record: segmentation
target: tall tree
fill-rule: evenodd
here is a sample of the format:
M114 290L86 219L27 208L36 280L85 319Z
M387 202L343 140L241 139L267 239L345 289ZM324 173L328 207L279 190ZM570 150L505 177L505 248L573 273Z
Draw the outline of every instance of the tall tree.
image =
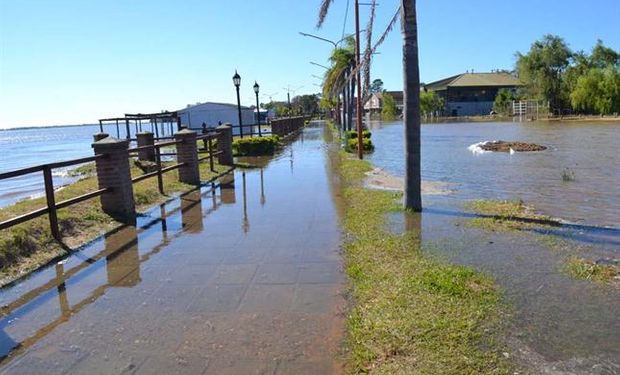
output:
M399 9L389 23L387 28L371 50L366 54L366 58L362 64L354 69L359 69L370 63L368 59L376 49L385 39L387 35L392 29L399 15L401 19L401 32L403 39L403 74L404 82L403 89L404 93L405 153L406 174L405 183L405 198L404 202L405 208L420 212L422 208L421 199L421 177L420 170L421 166L420 151L420 105L419 90L420 84L418 58L416 0L401 0ZM321 27L328 13L332 0L322 0L319 10L317 27Z
M564 89L564 72L568 67L573 54L565 42L561 37L553 35L545 35L542 39L533 43L528 53L524 55L517 52L517 71L519 76L527 85L528 94L532 97L540 99L548 100L551 108L555 112L561 112L564 107L568 105L568 98Z
M383 91L384 82L380 79L374 79L370 85L369 89L371 94L375 93L379 93Z

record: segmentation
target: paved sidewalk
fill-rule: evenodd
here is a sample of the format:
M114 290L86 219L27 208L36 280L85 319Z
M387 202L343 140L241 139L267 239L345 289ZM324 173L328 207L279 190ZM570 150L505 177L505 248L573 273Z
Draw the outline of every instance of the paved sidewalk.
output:
M3 316L0 322L0 348L7 357L2 361L0 371L13 374L108 374L125 373L148 374L327 374L340 372L338 353L344 327L344 313L342 260L339 254L340 233L334 199L330 190L328 159L320 127L311 127L262 169L238 170L222 179L222 185L213 190L207 187L184 196L140 218L137 228L128 227L97 241L60 264L51 266L18 285L0 292Z

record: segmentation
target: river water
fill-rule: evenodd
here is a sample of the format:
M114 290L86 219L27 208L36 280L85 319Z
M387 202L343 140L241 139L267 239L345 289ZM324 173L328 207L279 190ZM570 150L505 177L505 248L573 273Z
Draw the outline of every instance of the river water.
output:
M576 223L590 225L620 227L620 154L617 149L620 142L620 123L590 122L562 122L490 123L450 123L422 125L422 178L449 183L454 193L445 198L460 201L470 199L521 199L535 207L542 213ZM372 121L373 141L377 147L370 159L374 164L398 175L404 175L403 143L402 139L403 129L401 122L382 123ZM468 149L469 145L488 140L522 141L541 144L548 147L547 151L526 153L492 153L476 154ZM563 181L563 170L575 176L573 181Z

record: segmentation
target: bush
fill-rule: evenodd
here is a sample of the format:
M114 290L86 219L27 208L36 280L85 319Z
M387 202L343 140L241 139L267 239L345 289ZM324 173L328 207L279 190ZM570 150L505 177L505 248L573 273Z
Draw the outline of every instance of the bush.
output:
M345 147L345 151L352 153L356 152L357 150L357 139L355 138L353 139L348 139L346 144ZM374 146L369 138L363 138L363 151L366 152L371 152L374 150Z
M236 156L249 156L272 155L280 144L278 136L274 135L273 136L257 137L238 139L233 142L233 151Z
M350 139L357 139L357 132L355 131L347 131L346 133L346 137ZM364 130L362 133L363 138L365 138L370 139L372 134L370 131Z

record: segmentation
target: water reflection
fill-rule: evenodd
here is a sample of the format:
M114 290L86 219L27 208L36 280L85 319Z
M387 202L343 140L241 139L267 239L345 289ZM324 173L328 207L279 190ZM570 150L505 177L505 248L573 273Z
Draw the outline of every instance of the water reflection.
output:
M139 217L137 226L124 226L104 235L101 239L94 241L91 245L60 262L34 274L16 287L6 287L1 291L2 301L0 325L0 363L4 363L54 331L58 326L104 295L110 288L134 288L142 282L141 265L163 250L169 242L183 233L196 234L204 231L203 216L203 198L209 195L211 206L206 214L213 213L219 206L216 194L216 184L210 186L202 190L198 189L180 196L178 200L161 205L145 215ZM220 200L223 203L235 203L234 174L222 177ZM138 245L141 240L147 240L149 248L142 252ZM157 233L160 237L158 241L152 242ZM244 208L244 216L247 221L247 208ZM174 224L180 220L181 226ZM245 173L243 173L244 184L245 188Z
M181 373L208 373L291 372L301 368L308 373L331 373L343 322L341 311L342 266L339 254L339 233L324 170L324 154L319 142L307 139L304 145L298 142L294 161L303 172L291 177L289 154L286 149L271 161L269 167L235 171L218 182L170 201L138 217L136 227L124 227L97 240L65 259L0 292L0 347L4 356L1 370L10 373L99 373L104 372Z

